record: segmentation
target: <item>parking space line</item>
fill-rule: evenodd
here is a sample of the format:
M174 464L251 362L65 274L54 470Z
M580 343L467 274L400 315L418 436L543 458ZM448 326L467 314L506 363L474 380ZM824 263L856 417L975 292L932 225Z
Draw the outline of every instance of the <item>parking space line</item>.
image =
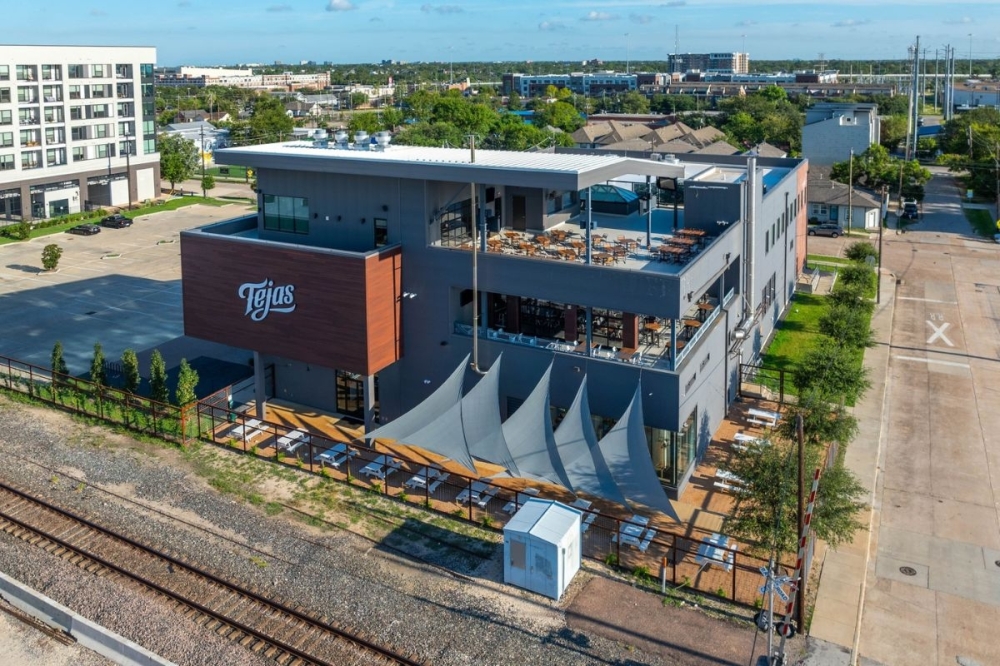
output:
M949 301L916 297L909 297L901 296L897 299L903 300L917 301L942 304L954 305L958 305L958 301Z
M924 358L897 355L892 358L897 360L910 361L932 364L949 366L953 367L970 368L969 364Z

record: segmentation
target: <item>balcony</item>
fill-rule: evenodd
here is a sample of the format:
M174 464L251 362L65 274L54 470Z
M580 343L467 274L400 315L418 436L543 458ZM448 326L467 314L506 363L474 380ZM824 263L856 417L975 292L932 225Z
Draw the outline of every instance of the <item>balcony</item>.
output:
M605 343L594 343L588 357L613 363L625 363L653 369L672 371L679 365L719 317L722 310L714 298L704 297L680 319L675 321L654 317L639 317L639 345L634 348L624 347L619 336L617 343L602 336L596 336ZM505 331L501 328L481 328L480 337L488 341L580 356L588 356L586 343L555 337L532 336L526 334ZM473 337L473 326L465 322L455 322L453 333L465 337ZM676 342L671 345L671 335L676 326L677 335ZM580 340L586 340L585 330L578 330ZM672 360L671 349L676 347L676 360ZM731 300L731 292L726 296Z
M623 270L678 274L717 238L700 229L673 229L673 213L665 210L653 210L652 231L649 237L651 245L647 247L646 215L635 214L625 217L593 214L592 218L596 226L591 235L591 265ZM586 230L575 220L557 225L542 231L522 231L506 228L490 233L487 239L487 252L526 259L585 264L587 255ZM471 236L466 234L435 244L441 247L464 250L472 250Z

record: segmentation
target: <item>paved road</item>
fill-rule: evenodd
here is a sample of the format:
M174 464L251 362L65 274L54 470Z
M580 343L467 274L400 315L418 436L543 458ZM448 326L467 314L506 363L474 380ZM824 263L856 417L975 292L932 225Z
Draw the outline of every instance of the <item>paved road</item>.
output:
M876 492L874 531L860 637L860 654L885 664L914 665L967 663L1000 664L1000 432L1000 264L1000 246L976 237L960 211L959 192L950 176L938 172L929 184L922 221L905 234L886 236L884 264L901 281L897 286L888 363L887 392L883 422L881 472Z

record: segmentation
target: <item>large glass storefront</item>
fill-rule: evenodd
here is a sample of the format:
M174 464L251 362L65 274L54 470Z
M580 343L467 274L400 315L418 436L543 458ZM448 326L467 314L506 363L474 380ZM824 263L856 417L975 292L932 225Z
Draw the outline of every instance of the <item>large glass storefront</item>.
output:
M645 426L646 438L654 468L663 485L675 489L696 458L697 430L697 410L694 410L685 422L679 432ZM617 419L597 415L591 416L598 441L616 425ZM565 408L551 407L553 428L557 427L567 412ZM508 402L508 413L512 413L523 402L509 397Z
M364 380L362 375L341 370L336 370L336 390L337 412L348 418L364 421L365 415ZM377 374L374 378L374 407L377 421L379 398L379 385Z

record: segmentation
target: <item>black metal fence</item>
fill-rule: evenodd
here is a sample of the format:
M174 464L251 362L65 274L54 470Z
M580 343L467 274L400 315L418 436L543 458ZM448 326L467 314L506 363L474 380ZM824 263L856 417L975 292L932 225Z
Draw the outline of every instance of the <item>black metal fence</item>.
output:
M200 426L199 437L209 442L394 498L491 529L501 529L529 496L505 485L453 472L428 471L427 461L413 460L384 448L375 449L360 441L338 441L323 435L268 422L229 409L217 400L199 402L193 420ZM748 607L759 602L760 567L767 566L767 560L740 551L734 541L727 545L707 545L706 538L719 536L684 524L666 525L663 521L653 525L634 524L626 517L608 514L592 509L583 509L583 555L633 572L638 577L661 578L703 594L726 598ZM568 497L552 497L565 502Z
M789 382L791 376L783 369L763 367L759 364L743 363L740 367L740 395L746 394L783 405L792 397L788 393L787 389L791 388Z
M67 375L54 374L47 369L0 355L0 388L26 395L41 402L53 405L70 412L92 417L141 433L183 444L198 434L199 426L186 417L195 412L193 406L183 409L174 405L157 402L144 397Z

